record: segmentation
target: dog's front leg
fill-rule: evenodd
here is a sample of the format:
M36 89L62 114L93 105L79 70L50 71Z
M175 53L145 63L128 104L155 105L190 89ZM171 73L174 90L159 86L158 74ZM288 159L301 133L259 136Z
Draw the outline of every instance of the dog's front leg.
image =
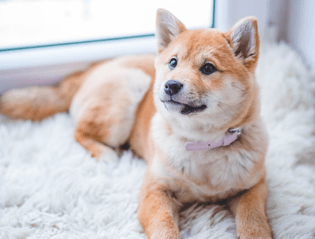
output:
M139 220L143 227L145 234L151 239L180 239L180 235L178 227L178 213L179 205L172 198L170 194L164 186L160 184L150 176L147 171L142 188L140 197L140 201L138 211L138 216Z
M267 190L266 180L264 178L262 181L240 196L235 198L229 202L229 205L236 218L237 233L240 239L272 239L272 232L269 224L267 219L266 210L266 202L268 193Z

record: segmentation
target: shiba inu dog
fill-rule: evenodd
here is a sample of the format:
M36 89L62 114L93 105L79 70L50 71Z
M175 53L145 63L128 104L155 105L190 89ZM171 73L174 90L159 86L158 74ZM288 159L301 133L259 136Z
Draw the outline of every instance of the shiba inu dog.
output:
M187 30L177 18L167 11L160 9L157 13L157 30L158 52L157 56L129 56L94 64L89 70L72 74L56 86L12 90L2 95L0 102L0 112L13 118L41 120L58 112L69 111L76 125L75 139L96 158L108 157L118 158L116 151L127 142L134 153L145 159L148 164L139 199L138 218L148 238L180 238L178 224L180 208L188 202L218 202L224 200L235 216L238 236L243 239L264 238L273 238L266 214L267 185L264 162L268 143L268 138L260 116L259 90L255 78L255 70L259 54L259 36L256 18L249 17L242 20L226 33L213 29Z

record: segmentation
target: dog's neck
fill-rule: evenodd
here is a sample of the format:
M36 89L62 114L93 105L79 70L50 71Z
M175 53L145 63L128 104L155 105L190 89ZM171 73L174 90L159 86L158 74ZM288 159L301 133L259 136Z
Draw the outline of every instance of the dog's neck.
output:
M174 134L188 142L212 141L219 140L226 135L231 128L235 128L237 127L228 127L224 126L225 122L217 123L219 121L214 119L212 123L209 119L209 121L203 121L196 118L187 120L186 122L182 119L170 118L172 119L162 117L163 122L164 126L168 129Z

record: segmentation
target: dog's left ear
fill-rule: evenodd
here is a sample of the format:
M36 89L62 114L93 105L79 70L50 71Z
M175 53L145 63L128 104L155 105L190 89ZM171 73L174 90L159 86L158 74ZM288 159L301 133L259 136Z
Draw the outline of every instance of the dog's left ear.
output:
M240 59L243 63L248 69L252 69L256 66L259 54L259 49L260 43L258 29L257 19L254 17L246 17L234 25L225 35L226 38L236 58Z
M156 35L158 43L158 53L159 53L165 49L179 34L187 30L186 29L184 25L184 24L179 21L175 16L168 11L163 9L158 9L157 13L156 22Z

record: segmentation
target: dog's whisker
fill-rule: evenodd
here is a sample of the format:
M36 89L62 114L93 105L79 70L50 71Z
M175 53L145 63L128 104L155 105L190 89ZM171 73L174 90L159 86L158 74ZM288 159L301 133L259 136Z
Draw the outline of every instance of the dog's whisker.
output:
M234 84L232 84L232 88L233 87L237 88L243 92L245 91L245 90L239 87L238 87Z
M228 116L225 110L218 104L218 106L222 109L226 116L225 118L228 118Z
M213 94L209 93L211 96L214 96L218 98L220 100L216 100L211 97L211 99L215 100L217 102L225 105L232 109L232 107L227 104L223 102L221 98Z
M225 105L231 109L232 109L232 107L225 103L221 101L215 100L215 99L211 97L211 99L217 102L219 107L222 109L224 109L218 104L222 104Z
M226 112L223 108L224 107L220 106L221 102L223 105L224 103L216 100L212 98L211 99L217 102L218 107L220 107L225 114L227 116L224 118L228 118L228 116ZM225 104L225 105L229 106L226 104ZM230 105L229 107L231 108Z

